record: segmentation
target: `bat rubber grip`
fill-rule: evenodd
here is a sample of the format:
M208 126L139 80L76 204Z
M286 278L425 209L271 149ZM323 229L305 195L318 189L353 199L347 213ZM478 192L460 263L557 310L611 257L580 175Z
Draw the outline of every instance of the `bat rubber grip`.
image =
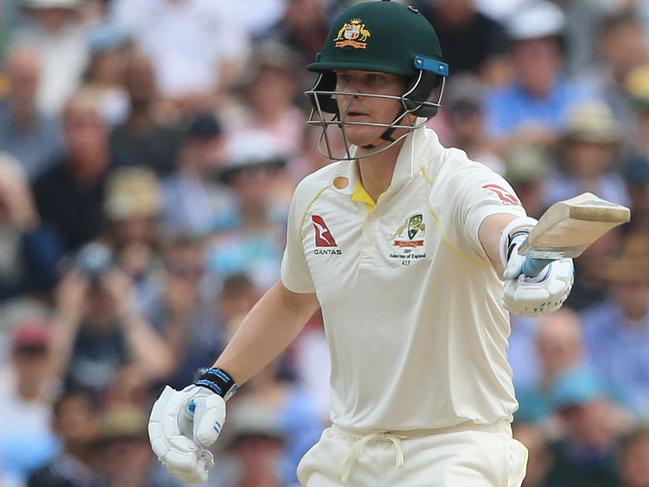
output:
M523 262L522 267L522 273L528 277L534 277L538 275L548 264L553 261L550 259L543 259L531 258L527 257Z

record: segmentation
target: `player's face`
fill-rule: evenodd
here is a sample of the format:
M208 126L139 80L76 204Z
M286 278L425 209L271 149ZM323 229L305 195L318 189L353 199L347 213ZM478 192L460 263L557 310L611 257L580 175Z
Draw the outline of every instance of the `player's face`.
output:
M335 95L342 122L372 123L391 124L398 115L402 106L400 100L367 96ZM392 74L351 70L336 71L337 78L336 91L354 93L364 93L374 95L382 95L401 96L406 90L406 82L404 77ZM388 143L377 139L385 132L386 127L379 127L359 125L351 125L347 123L344 127L346 136L349 143L359 146L372 144L378 147Z

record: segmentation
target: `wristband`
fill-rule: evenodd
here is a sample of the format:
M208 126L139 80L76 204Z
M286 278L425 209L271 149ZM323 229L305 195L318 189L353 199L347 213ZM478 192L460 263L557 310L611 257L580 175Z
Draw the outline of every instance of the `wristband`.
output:
M224 370L217 368L209 368L201 370L202 373L194 383L197 386L206 388L220 396L226 401L236 393L238 387L233 378Z
M511 221L504 229L500 237L499 250L501 265L506 268L512 249L511 244L515 237L522 234L525 235L536 225L537 220L529 217L518 217Z

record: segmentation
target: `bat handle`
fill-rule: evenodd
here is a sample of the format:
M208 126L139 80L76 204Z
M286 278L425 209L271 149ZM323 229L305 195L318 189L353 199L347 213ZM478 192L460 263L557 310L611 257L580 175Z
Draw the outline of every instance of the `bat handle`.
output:
M545 259L531 258L527 257L523 262L522 267L522 273L529 277L534 277L538 275L553 259Z

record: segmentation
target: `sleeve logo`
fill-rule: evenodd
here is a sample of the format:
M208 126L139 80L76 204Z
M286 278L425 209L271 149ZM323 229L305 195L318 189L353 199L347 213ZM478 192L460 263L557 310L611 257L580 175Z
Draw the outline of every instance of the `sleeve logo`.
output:
M490 183L482 186L482 187L491 191L496 194L503 203L507 205L513 205L522 206L519 200L513 193L499 185Z

